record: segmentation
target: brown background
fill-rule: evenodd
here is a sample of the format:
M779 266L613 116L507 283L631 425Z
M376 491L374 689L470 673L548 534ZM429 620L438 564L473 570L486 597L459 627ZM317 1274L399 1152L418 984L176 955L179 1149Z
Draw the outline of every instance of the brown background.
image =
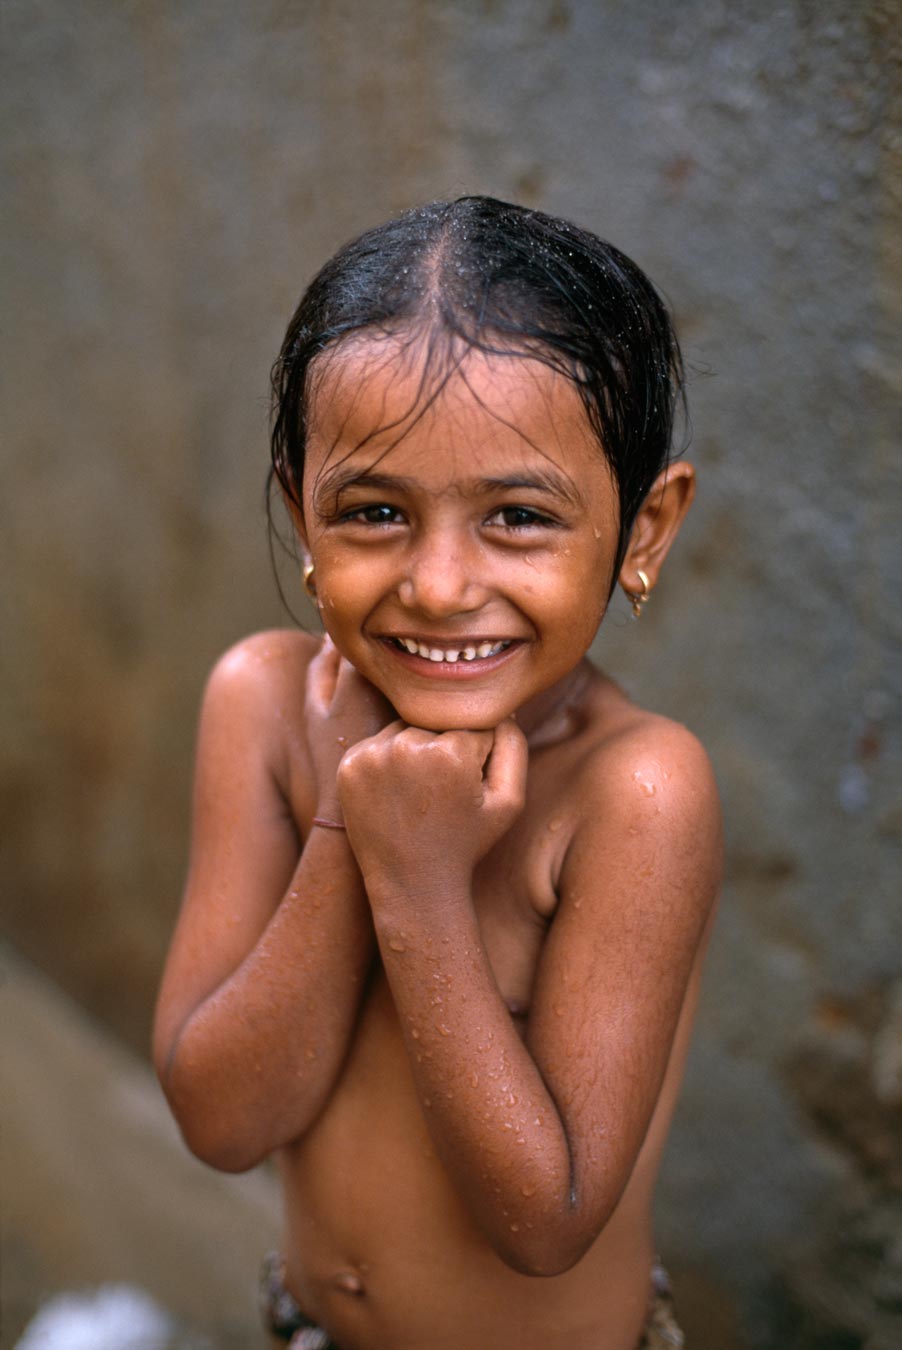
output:
M700 499L642 625L628 625L622 601L607 619L596 655L643 700L689 723L710 747L722 786L729 831L729 875L686 1092L661 1190L660 1244L679 1278L694 1347L885 1346L902 1342L900 869L899 694L899 375L899 11L896 3L565 0L264 0L260 3L5 0L2 136L9 181L4 332L6 491L3 498L4 888L9 941L141 1056L183 870L194 721L205 671L227 643L283 618L269 566L263 508L268 370L290 310L313 269L346 237L418 200L481 190L570 216L621 245L649 270L675 306L688 362Z

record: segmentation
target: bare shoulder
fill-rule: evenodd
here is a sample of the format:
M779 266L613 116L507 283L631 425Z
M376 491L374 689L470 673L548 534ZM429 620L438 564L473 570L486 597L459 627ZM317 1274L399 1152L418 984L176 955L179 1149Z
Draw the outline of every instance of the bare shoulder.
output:
M257 712L291 722L302 716L304 683L308 664L321 646L318 638L300 631L276 629L259 632L243 639L228 649L216 662L207 681L205 705L221 706L233 714Z
M298 677L305 675L307 666L320 647L320 638L301 631L285 629L272 629L253 634L241 640L226 650L213 666L207 688L225 697L249 693L262 689L272 689L283 682L294 688Z
M577 826L573 842L581 839L589 847L610 856L635 857L638 848L646 859L653 859L658 878L669 872L695 880L689 889L704 904L713 902L719 887L722 862L722 825L718 790L710 759L698 738L685 725L637 707L618 692L609 716L600 719L589 739L576 778Z
M215 663L206 684L201 719L201 742L210 745L225 740L239 754L243 742L267 760L281 781L289 742L303 743L305 679L308 665L320 646L319 638L300 631L275 629L256 633L231 646Z
M680 803L689 808L719 810L717 789L711 762L700 740L684 724L639 707L613 682L600 675L589 705L578 770L580 794L588 793L593 805L626 799L634 804L649 803L651 810L673 809Z

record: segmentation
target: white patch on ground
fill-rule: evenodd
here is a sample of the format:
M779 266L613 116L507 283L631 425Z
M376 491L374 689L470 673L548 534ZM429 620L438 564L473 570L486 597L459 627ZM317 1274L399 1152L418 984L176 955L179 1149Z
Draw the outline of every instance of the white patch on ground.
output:
M68 1293L56 1296L47 1302L28 1325L14 1350L165 1350L176 1329L173 1319L147 1293L127 1285L108 1285L88 1293Z

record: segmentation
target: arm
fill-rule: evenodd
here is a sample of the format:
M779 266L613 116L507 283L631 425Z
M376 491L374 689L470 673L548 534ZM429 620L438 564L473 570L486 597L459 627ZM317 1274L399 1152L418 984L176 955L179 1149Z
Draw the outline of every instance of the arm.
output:
M342 768L341 784L354 846L365 876L379 944L403 1029L420 1098L441 1158L473 1215L502 1259L525 1274L557 1274L573 1265L593 1242L614 1210L632 1171L657 1100L689 977L716 889L719 847L716 798L706 759L689 734L674 727L670 747L655 746L653 797L636 777L636 746L609 757L582 794L583 812L564 866L559 906L539 963L526 1042L520 1041L498 991L472 906L473 864L488 837L515 811L526 751L515 727L498 728L483 783L487 733L449 733L439 738L389 728L360 751L361 771ZM392 781L394 858L380 846L357 786L376 769ZM381 741L394 771L374 761L368 747ZM391 741L412 743L392 756ZM419 767L415 750L427 752Z
M360 875L344 832L312 828L302 850L283 787L293 770L313 778L314 813L333 818L338 810L334 773L346 745L384 724L388 708L348 667L339 674L338 656L327 643L309 665L305 733L296 710L303 693L303 661L263 659L258 638L229 653L213 672L205 695L198 745L191 862L184 902L165 971L155 1019L154 1058L163 1088L188 1144L204 1160L225 1170L243 1170L306 1130L327 1099L344 1059L375 943Z

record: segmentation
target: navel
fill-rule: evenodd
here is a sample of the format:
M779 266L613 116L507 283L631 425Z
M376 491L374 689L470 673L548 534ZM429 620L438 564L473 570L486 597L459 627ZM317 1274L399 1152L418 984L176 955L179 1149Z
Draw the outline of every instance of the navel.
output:
M331 1282L333 1287L342 1292L355 1297L363 1297L366 1291L362 1280L356 1272L347 1270L336 1273Z

